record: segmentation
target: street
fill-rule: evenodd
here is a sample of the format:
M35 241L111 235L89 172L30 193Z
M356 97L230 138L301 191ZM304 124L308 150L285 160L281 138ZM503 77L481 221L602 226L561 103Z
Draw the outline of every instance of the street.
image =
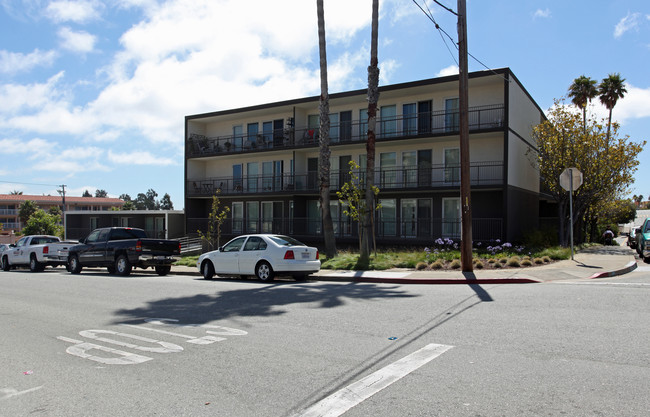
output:
M309 415L384 416L644 416L650 414L650 331L650 268L641 262L634 272L614 278L538 284L484 285L414 285L279 281L266 285L253 280L226 279L204 280L197 275L171 275L163 277L141 270L126 278L108 275L104 270L86 270L75 276L60 268L34 274L25 269L0 273L0 359L0 416L305 416Z

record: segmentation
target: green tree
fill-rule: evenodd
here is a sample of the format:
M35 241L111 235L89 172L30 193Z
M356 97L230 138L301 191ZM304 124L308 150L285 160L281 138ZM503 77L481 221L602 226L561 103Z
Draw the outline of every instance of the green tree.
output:
M23 192L22 191L14 190L10 192L10 195L23 195Z
M612 123L612 117L613 109L619 99L623 98L627 91L624 84L625 79L621 78L619 73L614 74L609 74L607 78L603 79L598 88L598 92L601 103L609 110L607 137L609 140Z
M330 172L331 166L330 157L331 155L329 130L330 132L329 101L327 71L326 44L323 0L317 0L317 11L320 66L320 78L321 90L319 108L320 117L319 136L319 185L325 252L328 258L336 256L336 244L330 206Z
M231 209L225 205L222 209L219 195L220 191L218 190L212 197L212 201L211 210L208 216L208 223L207 230L205 234L200 230L196 230L201 240L207 243L210 251L220 247L221 231L221 227Z
M596 81L588 77L582 75L575 79L569 88L568 97L571 98L572 103L582 110L583 114L583 127L586 131L587 110L587 106L591 101L595 97L598 95L598 90L596 86Z
M163 210L173 210L173 203L169 194L165 193L160 202L160 209Z
M26 200L19 206L19 210L18 214L20 221L25 225L29 219L39 208L35 202L31 200Z
M549 112L546 120L533 128L533 135L537 144L537 151L529 148L529 156L538 169L545 187L558 205L560 224L560 243L568 246L569 229L564 227L566 223L573 227L578 219L584 219L586 214L591 211L591 221L596 221L602 205L609 201L620 199L627 191L629 186L634 182L634 174L639 163L637 158L646 142L636 143L629 141L629 137L618 138L618 125L614 124L609 141L602 125L593 119L588 119L585 130L580 116L566 108L561 101L556 101L555 105ZM567 192L560 187L559 180L560 175L567 167L577 167L583 174L584 184L574 192L573 203L573 218L569 220L569 197Z
M52 206L48 209L48 213L55 216L61 221L63 213L60 207L58 206Z
M63 237L63 227L59 225L60 217L47 213L43 210L39 209L30 217L22 231L23 235L31 235L42 234Z
M82 193L82 197L92 197L92 195L88 190L84 190L83 195Z
M363 219L367 217L367 211L374 211L368 209L366 194L366 185L360 177L360 166L354 161L350 161L349 180L341 185L341 190L336 193L344 208L343 213L356 222L358 226L359 246L361 250L367 232L362 226ZM360 255L358 264L358 268L363 269L367 269L369 260L364 263ZM374 196L378 196L379 188L373 185L370 189ZM373 209L377 210L381 207L378 203Z
M95 192L95 197L98 198L104 198L108 197L108 193L105 190L101 189L102 190L98 189Z

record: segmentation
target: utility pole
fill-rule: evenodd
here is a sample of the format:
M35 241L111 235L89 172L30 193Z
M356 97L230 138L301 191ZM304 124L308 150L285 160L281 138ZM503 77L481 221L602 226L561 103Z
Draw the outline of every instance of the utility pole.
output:
M66 209L65 198L65 189L66 185L60 185L61 189L56 191L62 196L62 219L64 230L64 240L68 239L67 238L67 233L65 221L65 213Z
M459 123L461 175L461 266L463 272L473 272L472 251L472 224L471 201L469 141L468 89L468 58L467 37L466 0L458 0L458 24L459 70Z

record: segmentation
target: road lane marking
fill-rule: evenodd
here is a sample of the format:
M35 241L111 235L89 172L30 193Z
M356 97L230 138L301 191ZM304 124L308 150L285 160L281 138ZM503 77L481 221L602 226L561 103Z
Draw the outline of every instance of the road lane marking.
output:
M160 341L136 335L121 333L109 330L85 330L78 332L81 336L119 346L147 352L160 353L166 353L179 352L184 349L180 346L172 343ZM159 347L145 347L122 341L99 336L99 334L107 334L149 343L159 345Z
M3 394L2 399L6 399L17 396L25 394L41 389L44 386L40 386L22 391L19 392L19 391L13 388L6 388L0 389L0 393L2 393Z
M61 336L56 337L61 341L76 344L67 348L66 352L72 355L91 360L104 364L119 365L128 365L137 364L152 360L152 358L115 349L94 344ZM122 358L108 358L91 355L85 352L94 349L120 356Z
M423 348L383 368L340 390L310 407L304 411L295 415L295 417L333 417L340 416L353 407L412 372L416 370L442 354L454 346L430 344Z
M189 339L186 343L203 344L209 344L220 341L226 340L226 338L220 337L210 336L206 336L199 338L194 337L196 336L191 336L179 333L158 329L141 326L137 325L123 324L123 326L150 331L153 332Z

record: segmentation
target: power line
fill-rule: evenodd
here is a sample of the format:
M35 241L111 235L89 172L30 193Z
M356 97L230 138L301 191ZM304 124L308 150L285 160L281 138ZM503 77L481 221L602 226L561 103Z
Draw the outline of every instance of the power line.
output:
M0 181L0 183L14 184L19 185L29 185L44 186L59 187L60 185L54 184L50 184L30 183L24 182L8 181Z
M435 20L432 13L425 2L425 6L427 7L427 11L424 10L416 0L412 0L420 9L434 24L437 30L438 30L443 41L455 62L458 66L458 62L455 56L451 51L447 43L441 33L443 33L450 39L457 51L458 49L458 44ZM486 69L503 79L507 81L511 81L505 77L486 65L468 51L468 55ZM445 6L436 0L432 0L437 4L451 13L457 16L459 15L451 9Z

